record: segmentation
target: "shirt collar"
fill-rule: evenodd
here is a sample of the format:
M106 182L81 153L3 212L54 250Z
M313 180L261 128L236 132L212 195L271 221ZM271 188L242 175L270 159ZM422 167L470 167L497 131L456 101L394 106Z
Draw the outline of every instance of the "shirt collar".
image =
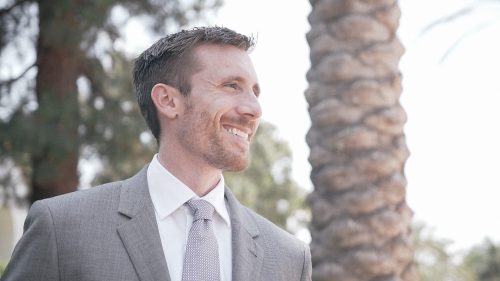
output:
M207 194L201 198L207 201L211 204L212 204L215 210L222 218L226 223L229 227L230 223L229 215L228 213L225 202L224 195L225 189L224 178L221 174L221 178L217 185Z
M147 176L148 186L155 210L159 219L163 220L185 204L184 203L193 198L199 198L192 190L172 174L164 167L160 163L157 158L157 154L155 154L149 166L148 165ZM221 174L221 178L216 187L207 194L201 198L213 205L215 210L219 215L227 224L229 227L230 223L229 215L225 204L224 193L224 179Z

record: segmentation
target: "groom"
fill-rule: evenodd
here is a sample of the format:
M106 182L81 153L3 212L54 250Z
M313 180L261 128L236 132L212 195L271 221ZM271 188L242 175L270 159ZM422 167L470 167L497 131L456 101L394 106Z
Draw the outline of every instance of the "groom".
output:
M254 212L241 205L224 184L223 171L240 171L248 166L250 144L256 132L261 114L258 79L248 53L254 44L251 38L222 27L200 27L169 35L157 42L139 56L134 67L134 83L139 105L148 125L159 144L159 150L150 163L132 178L40 201L34 203L26 220L24 233L1 280L56 280L157 281L161 280L182 281L223 280L243 281L247 280L278 281L311 280L311 259L308 247Z

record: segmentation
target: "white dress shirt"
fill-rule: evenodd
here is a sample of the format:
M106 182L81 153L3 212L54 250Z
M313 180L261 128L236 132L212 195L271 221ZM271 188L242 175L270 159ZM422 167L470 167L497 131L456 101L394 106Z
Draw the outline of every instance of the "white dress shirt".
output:
M189 208L183 204L193 198L199 198L192 190L173 175L168 170L162 166L155 155L150 164L147 171L147 177L149 192L153 202L162 245L168 268L170 275L171 281L181 281L185 251L189 232L192 224L193 217ZM214 206L215 211L213 219L215 235L217 239L219 253L221 281L231 281L232 265L231 232L231 228L230 219L224 197L224 180L223 175L215 188L202 198Z

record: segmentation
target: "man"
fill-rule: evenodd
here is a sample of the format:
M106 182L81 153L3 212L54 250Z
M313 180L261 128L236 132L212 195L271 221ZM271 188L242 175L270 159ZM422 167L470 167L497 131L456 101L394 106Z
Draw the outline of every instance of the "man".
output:
M311 261L309 248L265 219L240 204L224 184L223 170L240 171L248 165L250 143L257 129L261 113L258 98L260 91L256 74L247 52L253 45L252 39L223 27L207 27L181 31L160 40L138 57L134 69L134 83L141 111L159 145L159 150L150 163L132 178L34 203L26 220L24 234L1 281L26 280L137 280L146 281L169 280L173 281L204 280L282 280L311 280Z

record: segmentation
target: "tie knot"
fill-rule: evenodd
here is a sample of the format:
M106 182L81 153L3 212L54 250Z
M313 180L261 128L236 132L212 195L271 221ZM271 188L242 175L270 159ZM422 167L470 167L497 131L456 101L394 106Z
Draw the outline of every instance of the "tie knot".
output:
M195 221L201 219L206 219L211 220L214 212L214 208L210 203L205 200L201 199L194 199L187 202L187 205L192 209L193 213L193 221Z

